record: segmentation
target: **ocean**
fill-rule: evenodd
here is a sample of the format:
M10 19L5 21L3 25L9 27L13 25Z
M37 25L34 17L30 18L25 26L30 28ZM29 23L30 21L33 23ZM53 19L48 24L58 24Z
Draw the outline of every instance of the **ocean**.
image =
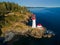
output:
M51 38L47 39L43 39L37 40L35 41L35 45L60 45L60 7L31 7L27 9L32 13L36 15L36 22L37 24L40 23L49 30L53 31L55 34L55 36ZM28 24L31 25L31 22Z

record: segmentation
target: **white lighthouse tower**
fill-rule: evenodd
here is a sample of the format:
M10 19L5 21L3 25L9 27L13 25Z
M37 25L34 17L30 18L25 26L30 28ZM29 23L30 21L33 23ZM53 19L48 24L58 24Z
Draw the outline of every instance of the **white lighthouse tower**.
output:
M36 28L36 19L35 15L32 15L32 28Z

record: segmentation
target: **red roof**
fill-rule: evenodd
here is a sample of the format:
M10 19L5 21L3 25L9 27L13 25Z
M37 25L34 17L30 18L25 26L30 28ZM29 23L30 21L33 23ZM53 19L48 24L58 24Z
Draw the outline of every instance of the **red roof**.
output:
M39 26L43 26L40 24L36 25Z
M37 18L32 18L32 20L35 20Z

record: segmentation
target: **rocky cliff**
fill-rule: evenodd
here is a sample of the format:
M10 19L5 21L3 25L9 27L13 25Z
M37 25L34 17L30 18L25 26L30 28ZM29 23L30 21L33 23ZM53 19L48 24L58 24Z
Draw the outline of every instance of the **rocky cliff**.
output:
M7 2L1 2L0 5L1 9L0 7L0 18L1 16L0 21L1 19L0 23L0 27L2 28L0 28L2 32L2 36L3 36L7 33L8 34L7 32L11 32L9 31L16 33L14 34L20 35L29 36L29 35L36 38L42 38L42 37L44 33L45 29L41 31L41 30L36 28L34 29L33 29L29 26L27 25L28 21L30 18L32 14L32 13L29 12L26 7L19 6L18 4Z

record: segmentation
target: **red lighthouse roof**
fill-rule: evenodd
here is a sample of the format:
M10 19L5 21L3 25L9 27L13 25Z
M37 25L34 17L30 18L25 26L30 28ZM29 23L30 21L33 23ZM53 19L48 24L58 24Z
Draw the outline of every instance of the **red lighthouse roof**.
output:
M36 19L34 14L32 14L32 20L35 20Z

